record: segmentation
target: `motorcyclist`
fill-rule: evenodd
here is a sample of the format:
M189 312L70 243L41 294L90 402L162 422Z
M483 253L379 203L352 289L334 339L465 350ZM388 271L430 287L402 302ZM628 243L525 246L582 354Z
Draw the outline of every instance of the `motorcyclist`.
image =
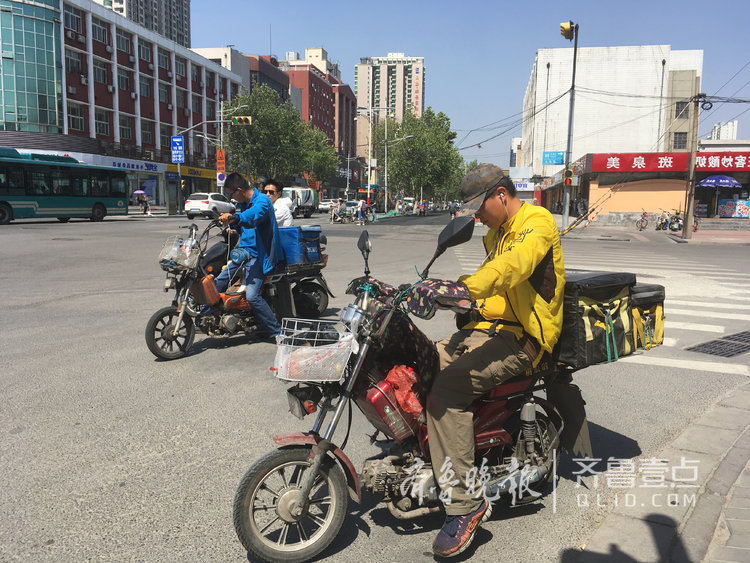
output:
M337 217L340 221L343 219L342 214L345 207L345 203L343 199L339 198L336 204L332 208L332 213L331 222L335 222Z
M266 275L274 269L277 263L283 261L283 251L280 241L273 205L269 197L249 185L245 178L236 172L229 175L225 181L224 190L227 197L235 199L240 205L240 212L234 214L224 213L219 216L219 222L223 225L233 224L241 229L239 247L246 250L250 257L244 264L245 274L246 297L254 311L256 320L265 331L265 336L271 340L280 334L280 325L269 305L261 295L261 291ZM233 260L228 265L215 280L218 291L224 292L239 267Z
M467 287L476 307L468 323L450 337L438 343L441 365L427 399L427 420L433 471L442 491L441 496L447 517L433 544L433 551L437 556L450 557L459 554L469 546L480 523L491 515L491 504L479 491L472 492L467 478L474 467L473 414L467 407L477 398L507 379L524 374L527 369L537 364L543 352L551 352L561 332L564 271L561 243L555 221L545 208L525 204L517 196L515 186L499 167L482 163L468 172L461 184L463 207L460 215L474 215L490 228L483 240L487 256L475 274L459 278Z

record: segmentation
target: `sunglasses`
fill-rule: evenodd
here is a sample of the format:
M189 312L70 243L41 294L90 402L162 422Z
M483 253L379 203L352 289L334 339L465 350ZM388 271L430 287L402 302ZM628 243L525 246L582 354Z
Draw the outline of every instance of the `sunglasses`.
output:
M264 192L262 193L269 194L273 194L277 193L276 190L264 190Z

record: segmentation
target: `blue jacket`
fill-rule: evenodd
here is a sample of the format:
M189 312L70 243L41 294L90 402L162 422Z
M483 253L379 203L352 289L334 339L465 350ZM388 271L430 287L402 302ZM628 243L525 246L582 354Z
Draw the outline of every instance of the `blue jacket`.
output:
M269 274L278 265L284 263L284 256L273 206L270 198L255 188L250 202L240 204L240 212L235 214L236 220L234 225L240 229L240 239L239 246L248 250L253 257L263 261L263 274Z

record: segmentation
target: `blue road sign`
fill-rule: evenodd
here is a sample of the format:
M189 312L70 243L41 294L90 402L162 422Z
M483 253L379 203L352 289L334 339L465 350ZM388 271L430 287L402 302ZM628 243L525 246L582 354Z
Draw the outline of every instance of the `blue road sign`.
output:
M564 164L565 151L543 151L543 165L560 165Z
M184 138L181 136L171 136L171 147L172 163L185 163L184 154Z

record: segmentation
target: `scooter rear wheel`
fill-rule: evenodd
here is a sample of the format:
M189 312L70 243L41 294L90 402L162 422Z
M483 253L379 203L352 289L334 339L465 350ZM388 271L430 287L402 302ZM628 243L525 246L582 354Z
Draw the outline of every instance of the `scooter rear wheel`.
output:
M293 292L297 314L305 318L318 318L325 312L328 307L329 301L328 295L324 288L317 284L312 282L303 282L294 287Z
M190 349L194 341L195 333L195 327L192 317L186 313L183 317L180 329L175 332L175 327L179 312L176 307L170 306L158 310L148 321L145 331L145 337L148 348L155 356L167 360L182 358Z
M306 447L277 449L256 462L243 477L235 496L233 508L233 519L236 532L248 554L266 561L296 562L309 560L325 549L337 536L346 515L348 500L346 479L341 468L330 458L324 462L314 482L306 508L300 516L293 515L293 506L298 499L304 476L312 463L308 460L310 449Z

